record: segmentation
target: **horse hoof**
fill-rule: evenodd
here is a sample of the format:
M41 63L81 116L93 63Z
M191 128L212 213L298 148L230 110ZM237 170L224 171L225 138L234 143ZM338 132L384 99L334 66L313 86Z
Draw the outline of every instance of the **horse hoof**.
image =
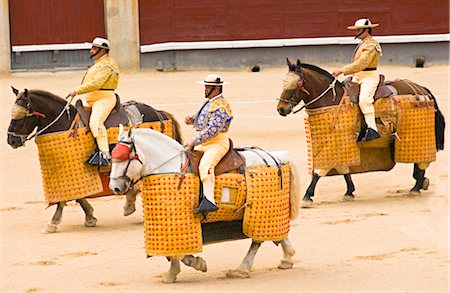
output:
M278 266L278 269L291 269L293 267L293 263L288 261L282 260Z
M175 283L175 282L177 278L177 277L178 276L167 273L164 273L162 276L162 282L167 284L174 283Z
M133 214L136 210L135 205L128 205L130 206L125 206L124 209L123 215L126 216Z
M248 271L238 270L229 270L226 272L226 276L229 278L239 279L250 278L249 273Z
M203 258L199 257L195 257L195 258L192 264L192 267L197 270L203 272L207 272L207 265L206 261Z
M354 195L352 194L348 195L350 194L345 194L344 197L345 200L349 201L353 201L354 199Z
M53 224L49 222L45 226L41 231L42 235L43 234L55 233L57 230L57 225Z
M301 204L301 208L307 208L312 206L313 202L310 198L309 200L302 199Z
M430 181L429 180L428 178L424 178L423 184L422 187L423 190L427 190L429 186Z
M421 194L420 190L410 190L409 192L409 196L413 197L416 196L420 196Z
M87 227L95 227L97 222L97 220L94 216L93 218L88 220L86 218L85 224L83 224Z

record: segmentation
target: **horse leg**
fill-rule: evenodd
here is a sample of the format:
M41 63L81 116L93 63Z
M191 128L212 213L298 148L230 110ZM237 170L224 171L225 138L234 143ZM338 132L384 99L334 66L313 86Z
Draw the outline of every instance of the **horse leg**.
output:
M126 200L125 204L123 208L124 209L123 213L125 217L126 216L130 215L136 211L135 203L137 195L139 192L138 190L132 189L126 193Z
M233 270L229 270L226 274L227 277L234 278L249 278L249 273L253 263L254 259L255 256L258 250L261 245L261 242L256 242L252 240L252 243L244 259L237 269Z
M195 257L192 255L186 255L181 261L187 266L189 266L195 269L200 271L205 272L207 271L207 266L206 262L203 258L199 257Z
M313 173L312 180L302 200L302 204L301 205L302 207L306 207L311 206L313 202L312 197L314 197L315 188L317 183L320 178L319 174L315 173Z
M57 228L57 225L61 223L62 218L62 214L64 206L65 206L65 202L58 202L56 210L51 221L47 223L41 231L41 233L45 234L52 233L56 232Z
M344 193L344 198L348 200L353 200L354 198L353 192L355 191L355 188L353 183L352 180L350 173L346 173L348 174L344 174L344 176L347 186L347 190L345 194Z
M288 238L287 238L283 240L282 239L281 243L283 251L283 258L278 266L279 269L291 269L293 266L293 262L292 258L295 254L295 250L291 244Z
M424 190L428 189L429 181L429 179L425 177L425 169L420 169L419 164L415 163L414 166L413 177L416 181L415 186L409 191L410 195L415 196L416 196L421 194L420 189Z
M93 210L93 208L88 202L85 198L81 198L83 199L78 199L76 200L80 205L85 213L85 224L83 224L87 227L95 227L97 222L97 220L93 215L94 208Z
M177 258L169 257L168 258L169 262L170 260L170 268L168 272L163 274L162 277L163 284L164 283L173 283L176 281L177 277L181 270L180 269L180 262Z

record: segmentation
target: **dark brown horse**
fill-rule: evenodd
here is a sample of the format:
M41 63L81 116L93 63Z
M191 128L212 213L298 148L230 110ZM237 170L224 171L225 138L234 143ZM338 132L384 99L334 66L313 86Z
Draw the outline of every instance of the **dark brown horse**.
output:
M30 134L34 131L40 135L61 131L68 130L74 120L77 110L66 100L48 92L40 90L28 90L26 89L22 92L12 87L16 100L12 110L12 118L8 130L8 135L7 142L13 148L17 148L25 145L25 142L34 136ZM144 122L160 121L160 119L172 121L173 138L182 143L179 124L172 115L166 112L157 110L143 103L134 103L143 117ZM97 220L93 215L93 208L84 197L76 200L81 206L85 213L85 226L91 227L95 226ZM63 209L65 203L59 202L55 213L52 219L43 230L44 233L55 232L58 224L61 222ZM132 188L127 195L127 205L130 198L134 207L134 199L138 191ZM129 211L124 211L125 215L131 214L134 210Z
M294 64L287 60L289 70L285 80L284 88L278 103L277 108L280 115L285 116L291 113L295 113L304 108L309 109L316 109L339 104L344 94L344 86L334 77L328 72L316 66L308 64L302 64L299 60ZM409 81L397 80L389 84L397 90L397 95L416 94L427 95L434 101L435 113L435 123L436 151L444 150L444 139L445 121L441 112L438 107L436 99L428 89L424 87ZM415 186L410 190L411 194L420 194L420 190L428 188L429 180L425 176L425 170L428 164L420 164L419 162L414 164L413 178L416 180ZM309 186L303 199L304 205L308 205L312 204L312 198L314 195L315 187L320 177L325 176L328 172L320 174L314 172ZM336 169L337 172L343 174L347 185L347 190L344 196L348 199L353 199L353 193L355 190L349 171L346 174ZM293 112L293 108L298 105L302 100L304 104L300 109Z

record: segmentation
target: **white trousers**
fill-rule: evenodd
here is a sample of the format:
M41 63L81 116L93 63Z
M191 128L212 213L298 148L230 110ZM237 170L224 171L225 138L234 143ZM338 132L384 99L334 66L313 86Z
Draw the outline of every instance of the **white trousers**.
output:
M360 86L359 104L362 114L370 114L375 112L373 104L374 100L374 95L376 91L379 81L380 80L378 70L372 71L362 71L354 74L352 81L359 84Z

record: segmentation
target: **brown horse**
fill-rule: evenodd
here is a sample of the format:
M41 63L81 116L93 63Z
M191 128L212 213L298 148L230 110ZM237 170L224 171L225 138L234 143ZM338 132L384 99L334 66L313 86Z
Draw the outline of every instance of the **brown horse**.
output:
M298 59L296 64L292 64L287 58L287 63L289 70L285 80L285 85L277 106L277 109L280 115L285 116L291 113L295 113L304 108L309 109L316 109L339 104L344 94L344 86L334 77L328 72L316 66L308 64L302 64ZM397 90L397 95L416 94L427 95L434 101L435 113L435 125L436 149L438 151L444 149L444 139L445 121L443 116L432 93L426 88L409 81L397 80L389 84ZM418 162L414 164L413 178L416 180L415 186L410 190L411 194L420 194L420 189L427 189L429 181L425 176L425 170L428 166L428 163L422 163ZM304 206L311 205L315 190L315 187L320 177L325 175L329 172L313 172L312 180L303 199ZM355 190L348 168L342 168L343 170L336 169L337 172L344 175L347 187L345 198L350 200L354 198L353 193ZM305 103L300 109L293 112L293 108L300 103L301 100ZM289 84L289 78L296 82Z
M12 118L8 130L8 136L7 141L10 146L15 149L25 145L26 142L35 136L30 134L36 129L36 134L41 135L61 131L68 130L74 120L77 110L68 101L48 92L40 90L28 90L26 89L22 92L12 87L13 91L16 96L16 100L12 110ZM166 112L157 110L143 103L134 103L143 117L144 122L160 121L160 119L172 121L173 138L181 143L181 138L180 127L178 123L172 115ZM76 200L80 205L85 213L85 226L92 227L96 225L97 220L93 215L93 208L84 197ZM59 223L61 222L64 202L59 202L54 215L50 222L45 226L42 232L45 233L55 232ZM133 189L127 193L127 203L124 208L124 215L131 214L134 210L134 200L138 192L137 190ZM131 209L127 212L126 208ZM132 207L128 206L132 203Z

